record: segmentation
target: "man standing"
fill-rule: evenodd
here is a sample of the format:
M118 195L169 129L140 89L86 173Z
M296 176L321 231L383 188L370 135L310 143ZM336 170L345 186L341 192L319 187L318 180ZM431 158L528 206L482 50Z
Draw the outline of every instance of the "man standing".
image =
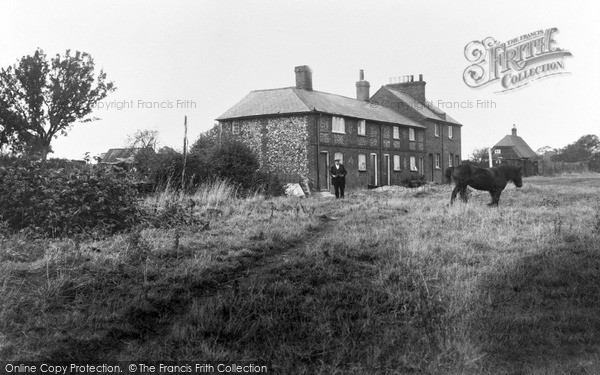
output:
M332 183L334 187L336 199L340 198L344 199L345 179L347 172L343 165L341 164L339 159L336 159L334 165L332 166L330 171L332 179Z

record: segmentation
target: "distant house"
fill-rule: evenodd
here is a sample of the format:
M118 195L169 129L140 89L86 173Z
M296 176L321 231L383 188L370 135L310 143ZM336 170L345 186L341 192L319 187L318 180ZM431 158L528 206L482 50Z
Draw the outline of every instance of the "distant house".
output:
M539 155L533 151L529 145L519 136L518 137L516 128L514 124L510 135L507 135L492 147L492 158L495 163L513 165L522 167L523 175L525 176L538 175L538 167Z
M118 165L123 167L127 169L132 167L131 166L135 163L134 159L136 154L142 149L138 148L114 148L110 149L99 157L99 163L107 165Z
M442 181L443 168L460 163L461 124L425 100L425 83L421 76L417 82L412 76L406 76L400 81L382 87L372 98L369 94L370 85L361 70L356 87L356 98L349 97L313 90L311 69L307 66L297 66L295 70L296 86L252 91L217 119L222 133L247 144L256 153L263 171L285 176L296 175L306 191L321 191L330 189L329 169L335 159L339 159L349 172L347 176L347 187L360 187L390 185L399 185L405 180L421 175L429 181Z

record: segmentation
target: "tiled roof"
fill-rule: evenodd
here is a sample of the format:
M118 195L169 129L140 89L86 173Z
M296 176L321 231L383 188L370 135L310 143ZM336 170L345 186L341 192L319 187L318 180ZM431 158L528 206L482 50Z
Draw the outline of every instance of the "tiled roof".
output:
M372 105L371 103L333 94L316 91L299 89L294 87L276 89L252 91L239 102L223 114L216 120L222 120L267 115L319 112L380 122L407 125L415 127L424 128L421 124L407 117L388 108Z
M503 139L498 142L494 147L512 147L519 158L533 158L538 156L522 138L516 135L506 135Z
M137 148L117 148L113 149L109 149L104 155L101 159L101 163L112 164L123 162L128 163L133 163L134 155L141 149Z
M413 97L408 94L392 88L385 86L383 87L386 89L407 105L407 106L415 110L421 115L426 118L461 125L458 121L454 119L446 113L431 103L428 102L422 103L417 102Z

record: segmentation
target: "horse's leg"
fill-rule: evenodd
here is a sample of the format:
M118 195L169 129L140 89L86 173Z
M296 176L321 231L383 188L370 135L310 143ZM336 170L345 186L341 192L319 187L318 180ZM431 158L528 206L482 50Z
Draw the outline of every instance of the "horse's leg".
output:
M487 204L490 206L498 206L501 192L503 191L499 189L494 189L490 191L490 194L492 199L491 203Z
M468 200L468 192L467 194L468 185L464 184L466 185L461 186L460 192L461 200L466 203Z
M456 198L456 196L459 190L459 185L457 184L456 183L455 187L452 192L450 204L453 204Z

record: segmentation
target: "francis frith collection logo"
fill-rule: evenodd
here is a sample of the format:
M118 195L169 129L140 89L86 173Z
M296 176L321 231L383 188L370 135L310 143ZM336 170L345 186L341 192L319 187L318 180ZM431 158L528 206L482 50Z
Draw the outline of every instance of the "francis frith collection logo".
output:
M516 89L531 83L538 79L568 73L565 69L564 57L573 56L568 51L557 47L554 37L558 31L557 28L542 29L514 38L502 43L491 37L487 37L481 41L473 41L465 46L465 58L473 64L466 68L463 74L464 83L473 88L478 88L490 84L497 83L502 87L498 92L504 92Z

